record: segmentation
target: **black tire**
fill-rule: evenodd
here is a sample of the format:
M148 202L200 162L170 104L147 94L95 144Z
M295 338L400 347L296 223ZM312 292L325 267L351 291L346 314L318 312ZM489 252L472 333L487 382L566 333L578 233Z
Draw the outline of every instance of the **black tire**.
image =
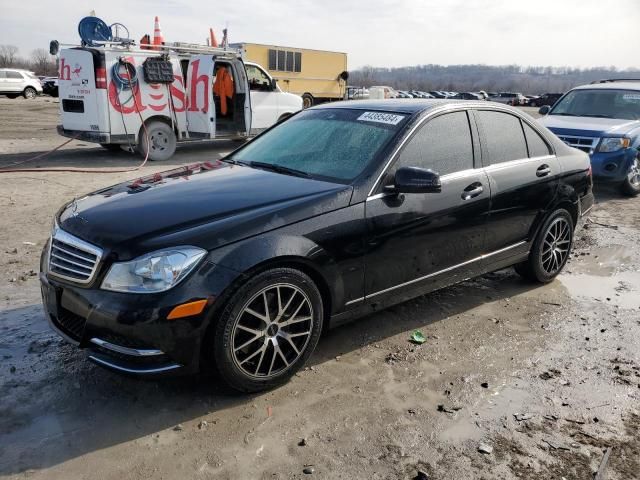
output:
M15 94L6 94L7 98L11 99L15 99L19 97L21 95Z
M122 151L121 146L120 144L111 144L101 143L100 146L106 150L112 152L118 152Z
M634 197L640 194L640 156L635 159L625 180L621 185L621 190L623 194L629 196Z
M528 259L524 262L514 266L517 273L529 280L541 283L549 283L561 272L570 256L573 243L574 223L571 215L566 209L558 209L548 216L539 231L533 243Z
M25 99L33 99L37 96L37 92L34 88L30 87L26 87L23 92L23 95Z
M176 149L177 139L174 131L169 125L161 121L150 121L146 126L146 132L144 127L141 128L139 134L139 152L142 157L146 157L148 148L147 141L148 139L151 146L149 150L148 160L153 161L162 161L167 160L172 157Z
M303 103L303 109L309 108L313 106L315 102L314 98L311 94L307 93L306 93L302 95Z
M321 294L311 278L301 271L289 268L274 268L259 273L245 283L232 295L214 327L214 334L207 336L213 344L203 348L212 346L215 365L223 380L235 389L244 392L256 392L273 388L286 382L302 367L314 350L321 334L324 313ZM276 295L282 296L280 303Z

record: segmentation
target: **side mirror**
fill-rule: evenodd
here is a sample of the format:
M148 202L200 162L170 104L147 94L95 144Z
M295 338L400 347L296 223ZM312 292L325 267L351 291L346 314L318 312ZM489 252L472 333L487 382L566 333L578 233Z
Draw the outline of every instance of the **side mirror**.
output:
M547 105L543 105L538 111L539 114L543 115L547 115L551 108Z
M417 167L401 167L396 171L394 181L395 185L387 187L387 189L397 193L437 193L441 192L441 182L439 174L431 170Z
M277 80L272 78L271 81L271 87L273 91L277 90Z

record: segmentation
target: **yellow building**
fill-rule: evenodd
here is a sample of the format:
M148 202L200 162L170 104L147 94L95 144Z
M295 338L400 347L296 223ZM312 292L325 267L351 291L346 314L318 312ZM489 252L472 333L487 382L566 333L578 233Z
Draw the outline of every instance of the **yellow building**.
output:
M259 64L266 68L272 77L276 79L280 88L284 91L302 96L305 108L321 102L340 100L344 98L347 81L347 53L248 43L239 43L231 46L242 49L244 60Z

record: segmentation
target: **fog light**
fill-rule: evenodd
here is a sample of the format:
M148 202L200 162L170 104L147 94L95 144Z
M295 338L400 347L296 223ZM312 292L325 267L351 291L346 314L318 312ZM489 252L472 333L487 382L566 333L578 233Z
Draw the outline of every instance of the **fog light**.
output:
M608 172L612 172L616 170L618 167L618 165L614 163L609 163L604 166L604 170Z

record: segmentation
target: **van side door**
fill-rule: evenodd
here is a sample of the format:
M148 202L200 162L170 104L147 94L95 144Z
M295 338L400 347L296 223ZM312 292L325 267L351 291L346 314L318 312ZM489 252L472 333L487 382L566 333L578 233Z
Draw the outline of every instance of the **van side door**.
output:
M187 73L187 82L185 89L187 96L187 106L186 110L187 130L191 138L215 138L215 107L213 97L213 75L215 63L213 55L194 55L190 58Z
M500 252L495 259L521 253L529 247L525 243L532 238L537 221L542 218L556 196L562 168L551 148L534 127L516 115L505 111L479 109L475 111L481 138L484 165L490 180L491 192L491 208L489 213L487 233L487 252Z
M257 133L273 125L278 121L279 115L278 95L279 91L272 83L271 77L263 70L259 66L252 64L246 64L246 69L250 92L251 102L252 118L251 129L252 133Z

